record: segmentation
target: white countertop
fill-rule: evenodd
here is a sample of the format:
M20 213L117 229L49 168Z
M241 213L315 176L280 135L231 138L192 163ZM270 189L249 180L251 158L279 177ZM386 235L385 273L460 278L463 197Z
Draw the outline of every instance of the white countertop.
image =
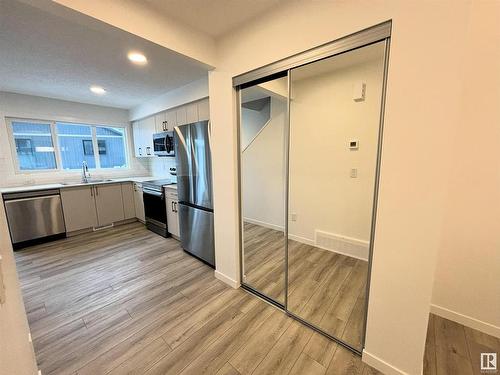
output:
M0 194L7 193L13 193L33 191L49 189L57 189L68 188L78 186L105 184L125 182L142 182L155 179L156 177L148 176L146 177L133 177L117 178L109 179L109 181L82 183L77 181L73 183L71 182L49 184L35 185L23 185L11 187L0 188Z

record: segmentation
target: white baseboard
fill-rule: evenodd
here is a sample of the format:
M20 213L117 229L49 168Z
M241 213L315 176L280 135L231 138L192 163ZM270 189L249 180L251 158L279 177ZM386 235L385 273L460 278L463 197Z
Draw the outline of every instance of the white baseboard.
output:
M246 218L243 218L243 221L252 224L261 226L267 228L279 231L284 232L284 227L270 223L265 222L254 219L248 218L244 217Z
M342 235L319 230L315 230L315 243L317 247L354 258L366 261L368 261L369 255L369 243L368 241Z
M240 287L240 283L238 281L234 280L231 278L216 270L215 269L214 274L215 278L225 283L235 289L237 289Z
M344 242L346 246L339 245L340 249L327 246L323 246L323 245L319 243L317 234L321 231L316 231L315 238L314 240L289 233L289 239L312 246L325 250L358 259L365 261L368 261L369 249L368 243L365 241L355 239L347 237L336 236L336 240L337 244ZM326 233L325 231L320 233Z
M290 240L293 240L297 242L303 243L308 245L315 246L315 241L304 237L297 236L290 233L289 234L288 236Z
M500 338L500 327L494 325L474 318L454 311L434 304L431 304L430 312L434 314L453 321L495 337Z
M386 375L407 375L409 374L395 367L376 356L363 350L362 357L362 361L367 364Z

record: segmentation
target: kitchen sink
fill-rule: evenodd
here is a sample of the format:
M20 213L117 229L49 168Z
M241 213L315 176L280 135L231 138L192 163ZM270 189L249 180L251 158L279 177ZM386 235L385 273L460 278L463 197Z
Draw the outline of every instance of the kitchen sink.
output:
M114 180L110 179L89 179L88 178L87 183L95 183L106 182L110 182Z
M111 182L114 180L110 179L88 179L87 182L81 182L83 181L75 182L64 182L60 184L66 186L72 185L85 184L102 183L107 182Z

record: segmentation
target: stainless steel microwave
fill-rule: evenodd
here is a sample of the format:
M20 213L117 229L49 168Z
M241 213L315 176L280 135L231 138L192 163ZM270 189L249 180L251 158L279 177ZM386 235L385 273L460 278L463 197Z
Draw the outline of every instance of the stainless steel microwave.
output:
M168 156L172 157L175 156L174 139L174 133L170 131L168 132L164 132L153 134L153 138L154 154L157 156Z

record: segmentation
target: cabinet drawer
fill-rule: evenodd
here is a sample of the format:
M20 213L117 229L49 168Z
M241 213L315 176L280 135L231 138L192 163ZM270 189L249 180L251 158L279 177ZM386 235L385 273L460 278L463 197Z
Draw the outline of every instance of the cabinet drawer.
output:
M166 197L173 200L177 200L178 198L177 190L174 188L167 188L165 189Z

